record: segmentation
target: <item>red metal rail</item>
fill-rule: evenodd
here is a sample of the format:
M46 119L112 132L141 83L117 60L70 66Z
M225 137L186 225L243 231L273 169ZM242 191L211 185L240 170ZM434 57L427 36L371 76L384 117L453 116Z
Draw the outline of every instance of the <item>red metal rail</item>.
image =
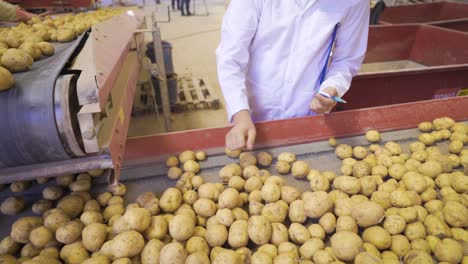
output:
M422 121L429 121L439 117L449 116L457 120L468 120L468 96L448 99L426 101L355 110L339 112L323 115L276 121L265 122L256 124L257 131L256 148L273 147L306 143L328 139L330 137L344 137L362 134L369 129L376 129L383 131L400 130L415 127ZM128 139L124 161L127 165L140 162L161 160L169 155L189 149L209 149L213 152L223 151L225 142L225 134L229 131L230 127L224 127L180 132L133 138Z
M94 2L95 1L89 0L11 0L7 2L9 2L20 5L22 8L27 9L38 9L45 8L43 9L62 8L86 8L91 6Z
M428 23L438 21L447 21L464 18L468 18L468 4L445 2L436 2L438 3L433 3L399 6L389 7L380 15L380 24L393 24L416 23Z

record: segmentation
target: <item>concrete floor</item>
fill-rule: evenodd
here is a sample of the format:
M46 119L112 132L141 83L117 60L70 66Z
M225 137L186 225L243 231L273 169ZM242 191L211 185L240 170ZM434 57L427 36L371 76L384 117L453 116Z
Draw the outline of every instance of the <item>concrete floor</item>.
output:
M207 84L211 86L215 92L222 101L221 108L217 110L198 110L189 112L177 113L172 113L172 131L178 131L212 127L217 127L229 125L224 106L224 102L217 79L215 50L219 42L221 21L225 11L223 0L207 0L209 12L208 16L204 16L204 7L201 5L202 1L196 1L197 8L196 12L198 15L187 17L182 17L179 11L171 12L171 23L158 23L161 30L162 39L171 43L173 48L172 53L175 72L181 75L191 72L195 76L199 76L203 78ZM159 133L163 132L162 117L160 122L156 114L149 114L144 116L132 117L129 133L129 137L133 137ZM163 6L159 6L158 13L158 20L163 20L167 18L167 9L163 8L170 2L163 2Z

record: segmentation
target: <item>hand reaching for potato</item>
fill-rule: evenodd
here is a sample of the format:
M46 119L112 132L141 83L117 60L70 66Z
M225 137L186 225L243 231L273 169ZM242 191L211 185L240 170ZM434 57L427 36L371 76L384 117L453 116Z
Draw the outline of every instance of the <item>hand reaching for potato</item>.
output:
M326 98L323 96L319 94L317 94L312 101L310 105L311 110L318 114L321 114L330 112L336 104L334 100ZM322 90L327 93L331 96L337 96L338 94L336 88L332 87L329 87Z
M226 147L231 150L235 150L247 148L248 150L252 150L256 135L256 130L251 118L248 110L242 110L235 114L233 118L235 125L226 136Z

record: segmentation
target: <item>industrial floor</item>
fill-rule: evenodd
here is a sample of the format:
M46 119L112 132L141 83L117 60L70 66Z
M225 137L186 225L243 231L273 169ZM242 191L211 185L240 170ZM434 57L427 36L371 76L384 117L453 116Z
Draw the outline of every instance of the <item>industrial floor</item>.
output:
M220 26L225 9L223 0L207 0L209 15L204 15L205 11L201 0L196 1L196 11L197 15L188 17L181 16L180 11L171 11L171 22L167 23L158 23L161 30L162 39L171 43L173 48L172 52L174 68L175 72L180 75L190 72L195 76L200 76L212 87L222 101L220 110L199 110L180 113L172 113L172 127L171 131L178 131L212 127L220 127L229 125L225 111L223 98L217 80L215 51L219 41L220 35ZM159 133L163 133L163 125L162 114L159 120L157 114L148 114L142 116L132 117L129 133L129 137L133 137ZM167 11L164 6L159 8L157 14L159 15L158 20L163 20L167 19ZM163 0L163 4L169 4Z

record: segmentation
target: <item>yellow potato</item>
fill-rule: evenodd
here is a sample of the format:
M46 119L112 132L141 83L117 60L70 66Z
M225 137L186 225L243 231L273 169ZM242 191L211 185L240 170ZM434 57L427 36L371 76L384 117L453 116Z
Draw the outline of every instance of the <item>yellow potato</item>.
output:
M18 49L8 49L3 55L1 58L1 62L2 66L12 72L20 72L28 70L32 67L33 62L33 58L27 53Z
M6 90L14 86L15 82L15 81L12 74L11 75L10 71L5 68L1 66L0 67L0 91ZM3 56L0 56L0 61L2 57Z
M74 31L73 31L69 29L62 29L57 32L57 41L63 43L72 41L76 37Z
M375 143L381 140L381 136L379 132L376 130L370 130L366 132L366 138L369 142L374 143Z
M352 232L346 231L339 231L332 236L330 240L331 246L333 250L334 255L340 260L345 261L352 261L359 253L361 249L363 243L361 238L356 234Z

